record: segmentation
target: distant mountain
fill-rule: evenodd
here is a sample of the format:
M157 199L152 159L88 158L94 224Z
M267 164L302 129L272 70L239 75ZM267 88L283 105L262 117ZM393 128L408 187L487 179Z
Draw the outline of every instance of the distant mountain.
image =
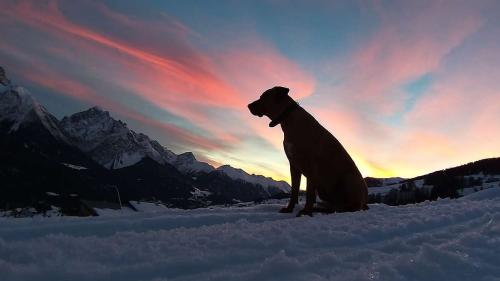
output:
M207 163L198 161L197 160L192 152L186 152L175 156L175 161L171 162L176 168L185 173L190 173L188 174L202 172L208 173L211 172L215 170L215 168Z
M29 92L22 87L14 85L6 78L4 73L3 75L4 87L0 89L0 135L2 138L1 144L3 148L4 152L22 149L28 150L43 157L50 158L55 161L64 162L71 162L78 165L97 166L95 162L88 157L78 149L72 145L56 117L51 114L31 96Z
M200 173L194 178L195 186L201 190L209 192L208 196L205 198L212 203L217 204L235 203L253 201L261 201L261 200L275 197L279 197L278 194L269 194L268 189L243 180L236 180L228 176L220 171L216 170L208 173Z
M124 200L158 199L174 207L189 208L217 204L262 200L286 192L286 183L253 175L246 178L230 177L206 163L198 161L191 151L177 155L146 135L134 132L125 123L110 116L109 112L96 107L65 117L60 121L35 100L26 89L11 83L7 77L4 70L0 67L0 159L0 177L2 181L0 188L0 208L30 205L43 201L47 192L54 192L60 194L77 194L85 199L96 200L116 200L116 191L119 190ZM266 181L255 181L261 178Z
M11 133L21 130L25 130L34 126L38 126L59 141L69 143L61 128L57 119L35 100L27 90L22 87L14 85L4 77L1 90L0 101L0 122L2 130Z
M253 174L251 175L244 171L244 170L232 167L229 165L223 165L219 167L218 166L217 170L225 174L231 178L240 180L251 183L260 185L264 187L270 195L272 195L283 192L288 193L292 190L289 184L283 181L276 181L271 178Z
M375 187L391 185L396 184L402 182L406 180L405 178L398 177L380 178L370 177L366 177L365 179L365 183L366 181L368 187Z
M69 194L78 193L90 198L106 198L98 190L105 183L95 178L103 172L101 166L76 147L71 144L65 135L57 119L52 115L32 97L26 89L12 84L6 77L2 69L0 73L1 84L0 91L0 208L23 206L36 204L44 196L46 191L64 191ZM74 166L86 166L89 170L86 175L68 167L68 163Z
M61 122L62 127L75 145L107 169L117 169L133 165L146 157L150 158L161 164L169 163L173 163L177 156L171 151L166 149L157 142L152 140L147 136L129 129L125 123L119 120L113 119L108 112L96 107L63 118Z
M482 173L492 175L500 175L500 156L495 158L490 158L484 159L458 166L434 172L414 178L413 180L423 179L431 177L438 175L445 174L449 176L463 176Z
M433 172L428 174L409 179L390 181L384 181L384 179L378 179L368 178L367 182L369 186L369 202L374 203L383 203L391 205L397 205L421 202L427 200L434 200L448 197L455 198L484 189L495 187L500 187L500 158L489 158L455 167Z

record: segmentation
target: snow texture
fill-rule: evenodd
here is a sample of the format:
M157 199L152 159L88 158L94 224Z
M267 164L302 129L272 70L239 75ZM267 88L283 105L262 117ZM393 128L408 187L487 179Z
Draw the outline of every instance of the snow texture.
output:
M124 213L120 216L83 218L63 217L18 219L0 218L0 272L4 281L28 280L254 280L499 280L500 266L498 255L500 248L500 188L491 188L456 200L446 200L394 207L383 205L371 205L368 211L296 218L291 214L281 214L277 212L284 202L269 203L256 206L186 210L168 209L152 212Z
M69 168L77 170L85 170L88 168L86 167L80 166L72 164L66 163L60 163L63 165Z

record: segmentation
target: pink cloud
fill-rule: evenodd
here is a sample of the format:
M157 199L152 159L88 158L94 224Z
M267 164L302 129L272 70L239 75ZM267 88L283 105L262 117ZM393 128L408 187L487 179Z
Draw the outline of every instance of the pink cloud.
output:
M352 105L362 104L364 109L374 113L388 116L400 111L406 99L402 86L423 75L437 71L444 58L453 50L458 47L482 25L479 8L472 5L445 5L441 2L405 2L403 6L396 3L396 7L375 6L381 25L370 37L355 50L347 64L342 66L339 71L346 72L338 74L345 78L335 90L339 94Z
M278 130L272 130L267 126L268 120L263 118L265 121L249 114L246 105L251 102L259 98L262 92L277 85L285 86L291 89L289 95L298 101L313 94L315 87L315 78L301 69L299 65L288 59L282 55L274 48L254 36L249 36L244 40L234 42L228 47L222 49L220 53L214 54L217 71L223 77L235 88L237 89L244 102L240 109L241 113L241 121L248 125L252 132L256 132L260 136L272 144L278 149L282 149L282 132Z
M497 120L487 103L498 104L497 87L488 81L478 88L479 79L471 72L478 71L477 65L491 64L492 58L482 58L454 70L446 67L449 60L456 60L458 55L466 45L470 44L469 39L477 35L488 22L482 13L485 9L485 4L462 3L453 6L446 2L418 2L393 3L391 7L380 5L374 5L381 26L375 30L372 35L358 45L350 56L334 61L332 76L337 79L333 86L322 85L319 97L311 97L312 110L342 140L362 165L363 172L380 170L403 176L412 176L479 158L486 155L475 153L481 149L471 148L466 157L460 154L460 147L472 143L463 139L470 131L475 135L481 135L477 128L483 127L476 121L483 114L470 112L472 108L481 108L481 112L486 111L483 120ZM433 85L416 104L415 108L407 113L406 103L409 96L403 86L427 74L433 75ZM402 112L403 116L400 126L390 123L386 119ZM467 50L460 58L478 56L474 51ZM485 98L473 100L471 90ZM445 78L452 73L464 73L452 79ZM490 146L490 156L500 152ZM461 120L449 123L444 120ZM489 73L499 73L492 68Z
M474 45L467 49L468 55L460 52L455 55L462 58L460 68L453 64L447 65L437 74L438 78L427 94L418 101L414 108L405 118L405 123L416 130L424 130L432 132L440 132L446 136L450 144L457 148L453 155L449 155L448 159L452 159L456 163L467 161L471 161L482 158L498 156L500 152L497 139L500 139L500 112L498 108L500 101L500 89L498 85L500 78L500 71L496 68L500 61L500 57L497 51L500 45L497 39L483 39L483 44Z
M172 135L186 145L193 145L199 148L208 150L221 149L225 147L224 143L207 139L193 134L182 128L170 124L157 121L150 118L140 113L134 111L97 94L95 90L69 77L65 76L61 73L51 73L46 70L42 72L29 71L23 72L23 76L35 83L59 93L87 102L91 104L98 105L120 115L145 125L151 126Z
M32 54L17 42L8 42L31 60L37 56L46 58L46 64L39 63L40 72L34 73L24 72L25 78L45 87L80 100L99 105L142 124L164 130L169 134L177 136L179 141L185 143L184 147L203 153L216 150L226 150L226 154L240 154L236 144L243 142L259 128L258 135L275 144L281 137L277 132L271 136L246 110L247 103L259 96L262 91L277 84L291 87L293 97L301 98L312 94L315 82L314 78L302 70L300 66L278 52L273 46L254 36L243 44L227 44L225 48L209 51L196 48L189 40L190 35L202 40L201 36L166 14L159 20L146 20L134 18L112 11L104 5L91 2L80 4L92 9L94 17L103 21L104 28L93 27L91 22L78 22L61 9L65 2L51 1L47 4L33 1L10 4L8 9L0 10L2 20L22 26L47 38L36 49L37 54ZM131 107L120 102L121 98L126 99L130 94L187 120L205 131L193 132L170 124L168 120L153 120ZM103 92L94 85L86 85L76 81L90 81L99 85L105 84L114 89L123 89L123 96L112 93ZM222 158L201 156L215 163L226 161ZM229 113L232 119L220 117L222 113Z
M195 100L203 99L208 103L229 106L242 105L240 101L232 88L215 75L201 55L196 54L181 60L188 61L193 59L197 62L187 66L176 58L145 51L135 47L127 42L121 42L120 39L107 36L80 25L75 24L65 17L60 11L56 1L50 1L48 6L44 9L27 2L12 7L10 12L19 15L18 19L37 28L44 28L46 32L59 32L66 36L71 35L81 39L87 40L99 46L118 51L139 62L155 69L158 76L170 82L169 87L176 86L182 93L182 99ZM139 33L141 28L148 28L142 24L122 16L118 18L123 23L128 25L124 28L132 28L131 32L135 31ZM158 95L152 98L161 103L165 99L176 95ZM192 55L188 53L184 55Z
M291 89L290 94L296 99L300 99L309 96L313 93L315 85L315 79L309 74L302 70L300 66L282 55L274 48L255 37L249 36L248 38L234 43L228 48L222 48L222 52L216 55L216 60L218 68L218 72L238 90L245 101L251 101L258 98L263 91L277 85L285 86Z
M210 150L225 149L233 143L229 142L222 142L216 139L203 137L195 134L175 125L151 119L147 116L123 105L101 94L92 87L79 81L70 75L52 68L49 65L34 57L26 54L4 43L0 43L0 48L14 58L22 62L30 61L30 67L25 67L21 66L15 72L29 81L60 94L85 102L92 105L97 105L113 112L128 119L137 121L141 124L155 128L160 131L172 136L185 146L193 146L199 149L206 150Z

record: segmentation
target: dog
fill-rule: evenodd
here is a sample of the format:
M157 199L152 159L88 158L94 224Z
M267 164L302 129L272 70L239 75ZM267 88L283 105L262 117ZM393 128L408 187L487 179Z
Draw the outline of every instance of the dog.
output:
M306 202L304 207L296 216L307 215L312 216L313 211L336 212L349 212L369 209L367 203L368 195L367 186L360 172L352 159L339 141L310 114L288 95L290 89L283 87L277 86L263 92L259 99L249 104L248 108L251 114L260 117L266 116L271 120L269 127L280 125L284 134L283 144L285 153L289 161L291 180L291 197L287 206L281 209L281 213L291 213L298 202L299 189L302 174L307 179L306 194ZM316 197L320 198L325 207L321 208L315 207Z

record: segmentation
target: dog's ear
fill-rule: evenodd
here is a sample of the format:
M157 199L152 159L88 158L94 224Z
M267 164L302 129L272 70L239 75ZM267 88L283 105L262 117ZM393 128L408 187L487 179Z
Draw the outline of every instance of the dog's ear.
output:
M275 92L278 99L282 99L288 96L289 90L288 88L279 86L277 86L273 88L274 93Z
M289 89L285 87L277 86L276 86L272 89L281 95L288 95Z

